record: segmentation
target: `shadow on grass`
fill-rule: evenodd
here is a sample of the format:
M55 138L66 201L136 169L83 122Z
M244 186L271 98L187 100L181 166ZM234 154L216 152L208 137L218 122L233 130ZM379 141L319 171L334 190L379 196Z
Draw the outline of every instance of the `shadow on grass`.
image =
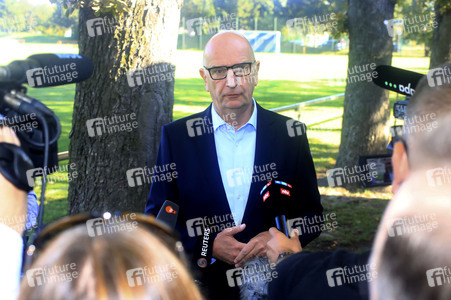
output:
M370 250L383 212L389 201L382 199L373 198L371 199L359 197L330 196L322 195L322 202L324 209L324 215L335 213L336 217L335 220L338 226L330 231L325 231L315 240L305 247L305 251L332 251L338 249L342 249L362 253Z
M310 151L311 149L313 159L317 173L319 178L321 174L325 174L326 170L333 168L336 159L338 154L338 148L334 145L326 144L315 138L309 137Z

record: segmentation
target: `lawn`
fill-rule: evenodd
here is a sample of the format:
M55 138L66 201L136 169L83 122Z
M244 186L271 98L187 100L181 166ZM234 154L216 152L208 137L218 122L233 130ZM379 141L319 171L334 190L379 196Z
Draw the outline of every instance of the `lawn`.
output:
M258 86L254 93L255 99L264 107L269 109L288 105L344 92L347 61L347 55L309 55L256 53L257 59L261 61ZM391 196L390 188L381 188L351 193L341 188L319 186L325 213L336 213L339 227L331 232L325 232L306 248L310 250L325 250L340 247L351 250L363 251L369 249L382 212ZM340 141L341 119L343 108L343 98L333 101L303 108L299 118L309 126L308 136L318 178L324 178L326 170L334 167ZM204 88L203 81L197 76L202 55L200 51L177 51L176 58L175 101L173 113L174 120L205 109L211 102L209 95ZM62 124L62 133L59 143L59 152L68 150L69 142L68 136L71 129L73 102L75 85L40 89L29 89L29 95L43 102L56 112ZM62 43L54 45L55 38L48 38L46 43L31 37L22 37L25 42L0 37L0 43L5 46L5 53L0 59L0 65L4 65L14 59L23 59L32 54L42 52L56 52L77 53L76 45ZM43 219L47 222L67 213L67 182L50 182L46 192L46 213ZM394 56L393 65L399 67L425 73L429 63L428 59L416 55L408 57ZM298 118L298 112L291 111L283 113L294 118ZM409 54L418 52L404 47ZM38 44L28 43L28 41L41 42ZM40 194L39 186L35 191ZM391 93L392 101L395 95Z

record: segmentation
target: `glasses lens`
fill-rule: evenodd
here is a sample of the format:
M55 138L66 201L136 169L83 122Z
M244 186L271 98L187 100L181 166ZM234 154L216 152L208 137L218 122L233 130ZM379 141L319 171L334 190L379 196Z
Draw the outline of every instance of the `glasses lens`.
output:
M210 73L213 79L221 79L226 77L227 73L227 68L223 67L217 67L219 68L214 68L210 69Z
M244 64L241 64L234 66L233 71L236 77L237 76L245 76L249 74L250 72L250 64L246 64L248 63Z

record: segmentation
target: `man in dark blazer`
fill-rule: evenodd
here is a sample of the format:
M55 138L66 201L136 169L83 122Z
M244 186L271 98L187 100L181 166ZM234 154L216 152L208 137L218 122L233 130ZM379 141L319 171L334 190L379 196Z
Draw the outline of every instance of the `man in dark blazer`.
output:
M235 32L223 32L216 35L207 43L204 54L204 67L199 71L212 98L212 104L204 111L168 124L162 128L162 135L155 170L163 170L172 164L176 171L177 179L153 182L146 207L146 213L157 214L165 200L175 201L180 207L176 228L193 265L198 271L199 283L203 285L208 298L215 299L232 299L237 297L237 286L241 284L231 273L243 266L245 262L257 256L266 256L266 243L270 240L269 228L274 225L275 212L267 210L260 190L271 180L283 181L292 188L284 191L294 199L285 212L288 218L308 217L313 218L321 215L323 210L320 201L316 176L304 124L264 109L252 97L254 88L257 84L257 74L260 62L256 61L252 48L246 38ZM302 246L306 245L321 233L312 229L299 237Z

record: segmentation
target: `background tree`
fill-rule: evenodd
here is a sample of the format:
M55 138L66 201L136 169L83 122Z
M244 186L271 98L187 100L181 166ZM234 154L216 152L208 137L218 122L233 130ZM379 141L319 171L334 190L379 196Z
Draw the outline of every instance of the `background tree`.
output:
M50 19L49 18L49 23L54 26L58 26L65 29L72 28L73 32L72 33L72 37L74 40L78 40L78 11L76 11L69 16L66 16L64 11L64 7L60 3L56 3L56 7Z
M439 25L434 29L431 47L430 68L433 68L443 63L447 62L451 60L451 2L448 0L436 0L435 7L436 19Z
M390 110L388 92L367 81L347 83L345 91L344 109L342 125L341 142L335 168L351 168L357 164L359 155L385 153L388 140L386 130L388 123ZM347 27L349 31L349 43L348 70L357 66L367 66L372 63L379 64L391 64L393 45L383 20L393 19L394 3L389 0L349 0ZM352 189L358 187L360 183L352 184L346 183L345 188Z
M185 0L183 4L183 6L181 10L181 17L185 17L186 20L194 18L198 18L202 17L202 18L214 16L215 14L215 8L213 2L213 0Z
M434 25L434 19L435 14L434 9L434 1L416 0L406 0L404 1L398 1L395 10L394 19L401 19L406 18L409 20L415 20L415 17L428 18L428 22L423 22L416 24L411 24L407 22L406 26L410 27L417 26L425 26L427 23L430 29L420 31L414 30L403 30L402 35L396 36L395 42L397 42L400 46L407 41L412 41L420 45L424 45L425 56L430 56L430 48L433 35L432 29Z
M84 211L128 210L143 211L151 184L132 187L128 185L126 171L135 168L152 167L155 162L162 126L172 121L174 80L166 80L132 87L128 85L126 75L128 71L156 66L161 69L173 67L182 1L149 0L145 1L89 1L77 2L66 0L65 4L69 13L79 7L79 52L93 59L95 69L92 78L77 85L73 112L72 131L70 135L69 163L75 163L78 175L69 185L69 210L71 214ZM89 119L129 115L134 113L137 117L138 127L130 132L126 131L92 137L88 136L86 123ZM114 30L92 37L88 36L87 21L98 17L116 20Z
M269 26L273 27L273 14L274 4L272 0L255 0L251 1L243 0L238 0L238 15L240 22L239 27L249 30L254 30L256 19L257 21L257 31L261 25L263 26L260 28L268 28L268 20L265 20L265 17L269 17Z
M238 12L238 0L213 0L214 5L216 13L216 15L224 15L237 14Z

